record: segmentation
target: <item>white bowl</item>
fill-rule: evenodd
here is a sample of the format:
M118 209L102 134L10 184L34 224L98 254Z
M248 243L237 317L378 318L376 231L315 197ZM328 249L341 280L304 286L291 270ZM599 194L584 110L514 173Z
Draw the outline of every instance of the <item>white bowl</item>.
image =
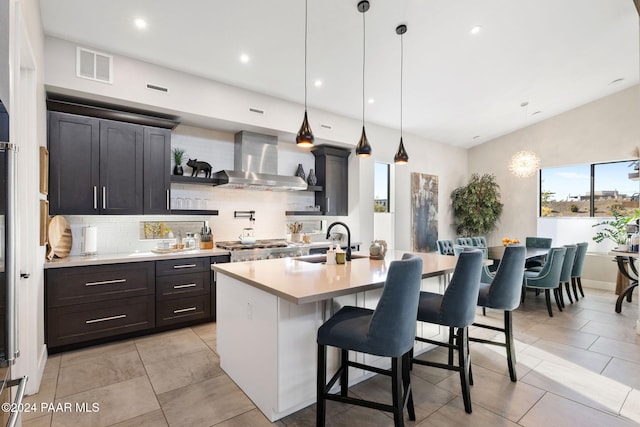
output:
M254 237L241 237L240 240L241 244L253 244L256 242L256 238Z

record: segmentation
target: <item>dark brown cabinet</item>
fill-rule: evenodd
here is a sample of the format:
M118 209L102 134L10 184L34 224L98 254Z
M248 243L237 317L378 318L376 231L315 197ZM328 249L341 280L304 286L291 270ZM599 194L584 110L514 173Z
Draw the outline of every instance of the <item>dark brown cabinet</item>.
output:
M322 187L322 190L315 193L315 204L319 206L324 215L336 215L341 216L348 215L348 157L351 151L340 148L327 146L316 146L312 151L315 157L316 175L318 179L317 184Z
M207 321L215 320L215 275L210 269L211 264L229 262L229 255L202 257L76 267L53 268L45 270L45 334L49 350L56 352L115 339L130 333L144 334Z
M156 299L157 305L156 322L157 326L163 326L197 320L208 320L210 316L210 276L210 266L208 256L207 257L193 258L156 261Z
M142 198L143 192L143 127L138 125L117 122L109 120L100 120L100 158L99 165L100 185L99 189L100 195L100 214L143 214Z
M98 214L99 162L99 140L100 136L99 119L62 113L49 112L49 157L50 161L49 174L49 201L51 214Z
M49 115L50 188L49 197L51 214L169 214L169 180L170 130L53 111Z
M64 268L46 270L46 325L47 343L50 348L55 348L153 328L155 324L155 275L154 262L136 263Z

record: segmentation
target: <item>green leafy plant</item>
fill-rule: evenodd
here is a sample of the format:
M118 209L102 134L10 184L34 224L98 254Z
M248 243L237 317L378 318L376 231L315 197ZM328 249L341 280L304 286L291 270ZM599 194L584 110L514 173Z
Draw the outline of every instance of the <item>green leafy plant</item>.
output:
M478 174L473 174L469 183L465 186L455 189L451 194L452 204L454 216L456 220L456 230L459 235L468 236L474 236L486 234L494 229L502 213L503 207L500 198L500 188L496 181L495 175L491 174L485 174L481 176Z
M628 236L627 230L627 226L629 223L637 221L640 217L640 209L633 210L633 214L628 216L622 215L618 209L614 207L611 209L613 216L613 220L604 220L591 226L594 227L605 226L601 229L600 229L593 238L598 244L607 239L610 240L619 245L626 244Z
M173 158L174 156L174 161L176 166L180 166L182 165L183 157L185 153L185 149L177 148L177 147L172 150Z

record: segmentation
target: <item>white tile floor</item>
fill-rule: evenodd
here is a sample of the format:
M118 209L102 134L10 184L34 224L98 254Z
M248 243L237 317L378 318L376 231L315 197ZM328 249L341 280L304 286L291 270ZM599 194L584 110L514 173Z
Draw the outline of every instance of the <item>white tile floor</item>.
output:
M457 373L415 365L412 377L417 420L406 425L427 426L625 426L640 425L640 336L634 331L639 308L637 302L624 303L621 315L614 312L615 295L611 292L585 289L587 297L548 317L543 298L528 293L526 303L514 313L519 382L509 382L503 348L471 343L471 353L475 384L472 388L473 414L464 413ZM95 402L99 404L99 412L32 412L23 414L23 426L211 426L224 427L265 426L271 424L220 368L216 349L216 329L215 322L165 333L56 355L49 358L40 392L25 398L25 403L35 403L40 410L40 403ZM332 426L392 426L393 422L389 415L374 410L329 403L327 425ZM375 377L351 388L350 392L361 397L390 399L386 378ZM280 426L315 426L315 404L275 423ZM484 321L498 325L502 319L501 312L489 311ZM439 349L423 356L433 360L444 360L445 354ZM487 331L475 330L472 334L487 336Z

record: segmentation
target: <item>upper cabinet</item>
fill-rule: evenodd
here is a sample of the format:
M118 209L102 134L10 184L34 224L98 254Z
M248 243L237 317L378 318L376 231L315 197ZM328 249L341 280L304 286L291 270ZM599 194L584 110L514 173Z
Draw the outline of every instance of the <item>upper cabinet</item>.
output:
M344 216L348 215L348 157L351 151L340 148L327 146L318 146L311 149L315 157L316 175L318 180L317 184L322 187L322 190L315 193L315 204L320 206L321 211L326 215Z
M60 112L49 112L49 151L50 161L49 192L50 210L52 214L84 215L99 214L138 214L149 213L156 214L169 213L170 182L169 171L170 130Z

